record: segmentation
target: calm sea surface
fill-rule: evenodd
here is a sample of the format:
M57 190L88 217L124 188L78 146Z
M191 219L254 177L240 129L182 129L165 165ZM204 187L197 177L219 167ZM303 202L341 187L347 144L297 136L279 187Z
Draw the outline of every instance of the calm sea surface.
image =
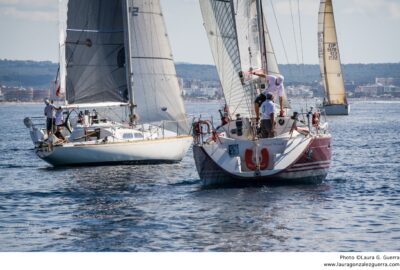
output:
M149 166L109 166L55 169L35 156L29 134L22 121L25 116L43 114L43 105L28 105L0 104L0 251L400 251L400 102L369 102L353 102L350 117L329 117L333 140L333 160L329 175L323 184L307 186L290 186L217 189L202 189L190 150L180 164ZM220 103L186 103L188 114L208 113L219 109Z

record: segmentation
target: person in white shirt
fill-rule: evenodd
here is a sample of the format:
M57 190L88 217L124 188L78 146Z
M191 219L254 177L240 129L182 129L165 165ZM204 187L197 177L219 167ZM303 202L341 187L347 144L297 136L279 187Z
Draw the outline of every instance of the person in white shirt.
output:
M275 105L273 101L273 96L271 93L267 93L266 97L267 97L266 101L263 102L260 108L261 114L260 130L262 139L263 138L270 138L274 137L275 121L276 110L275 109Z
M273 94L275 100L279 99L278 98L279 96L280 112L280 116L284 116L283 103L283 98L284 88L283 84L284 78L282 75L272 76L274 75L266 75L262 73L259 73L253 72L253 74L266 79L267 84L268 82L268 87L264 90L260 96L262 95L266 96L267 92ZM257 113L257 107L255 110L256 110Z
M46 117L46 125L47 133L48 135L55 130L55 106L53 105L53 101L48 101L50 100L46 99L44 101L46 105L44 110L44 114Z

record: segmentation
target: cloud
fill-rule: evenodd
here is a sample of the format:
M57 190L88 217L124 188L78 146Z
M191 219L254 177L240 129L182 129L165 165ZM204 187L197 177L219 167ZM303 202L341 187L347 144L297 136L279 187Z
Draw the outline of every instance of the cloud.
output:
M54 22L58 20L58 1L52 0L0 0L0 15L27 21Z
M0 0L0 5L16 5L35 6L53 6L58 4L58 1L50 0Z
M50 22L54 22L58 21L58 13L54 11L24 10L18 9L14 7L6 7L8 8L4 8L0 9L0 14L3 16L7 16L19 19L31 21ZM13 1L11 0L7 0L8 1ZM5 0L1 0L1 1L5 1Z
M343 10L344 13L349 14L357 15L357 14L369 16L380 17L386 17L388 14L390 19L400 19L400 2L396 1L388 0L373 1L357 0L352 0L347 2L346 1L346 6Z

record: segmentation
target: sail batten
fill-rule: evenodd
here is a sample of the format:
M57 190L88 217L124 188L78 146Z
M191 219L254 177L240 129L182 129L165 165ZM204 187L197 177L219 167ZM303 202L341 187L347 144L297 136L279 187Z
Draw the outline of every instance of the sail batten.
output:
M336 30L334 18L332 0L322 0L320 3L319 17L318 22L318 38L319 50L320 68L321 76L328 104L347 104L342 72Z

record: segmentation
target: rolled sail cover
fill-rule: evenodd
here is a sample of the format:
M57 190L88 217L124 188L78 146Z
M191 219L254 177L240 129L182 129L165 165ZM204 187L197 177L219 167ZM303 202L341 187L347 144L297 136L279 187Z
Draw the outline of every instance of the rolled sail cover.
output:
M112 102L128 102L128 95L125 64L125 55L123 21L121 0L61 0L60 7L60 25L66 29L61 29L61 37L65 38L64 43L62 39L60 46L61 57L60 61L61 65L61 85L66 95L66 101L70 104ZM63 83L63 77L66 79Z

